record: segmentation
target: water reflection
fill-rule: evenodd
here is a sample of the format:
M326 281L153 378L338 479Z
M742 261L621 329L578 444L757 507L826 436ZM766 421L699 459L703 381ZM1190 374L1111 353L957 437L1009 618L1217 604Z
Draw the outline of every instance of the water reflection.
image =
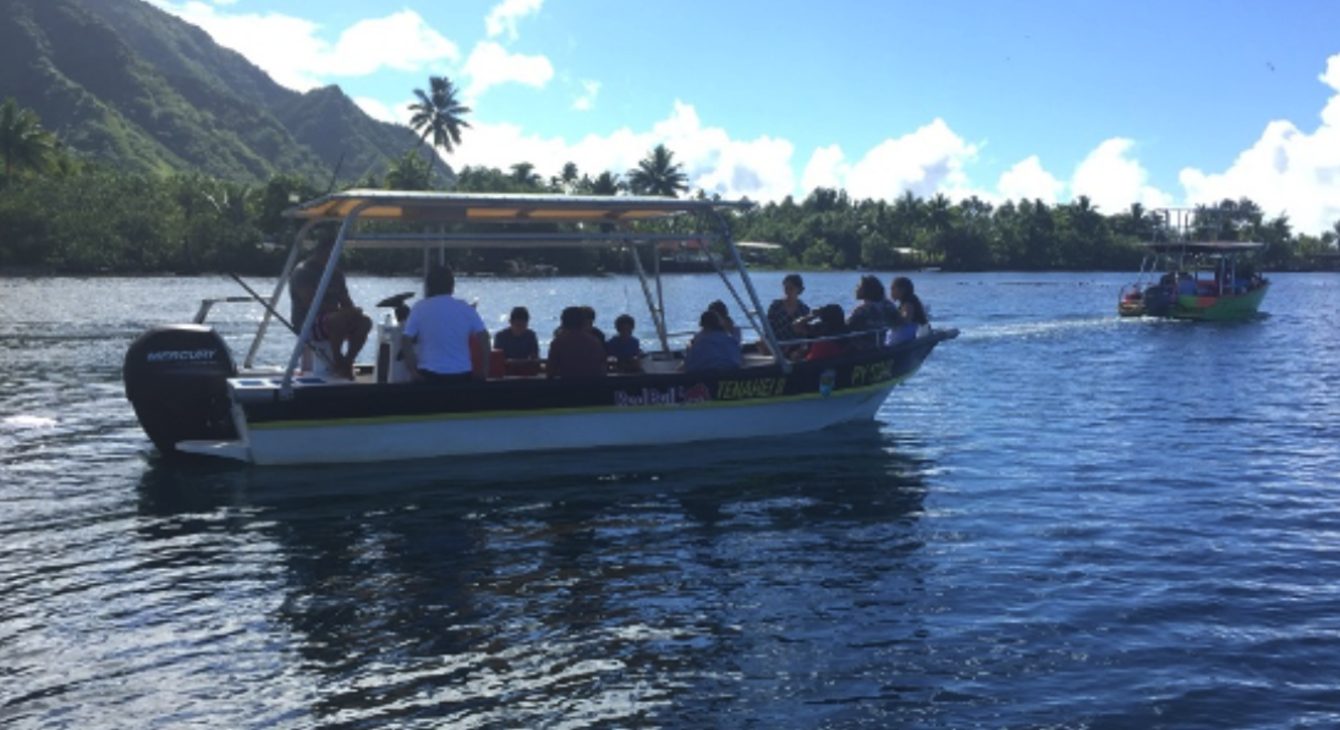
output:
M304 672L320 689L307 711L326 722L446 720L459 725L691 725L712 722L719 702L747 703L751 717L763 718L788 685L784 678L834 661L833 634L845 635L851 654L873 660L897 620L886 613L915 600L920 589L917 523L933 464L911 457L922 445L867 424L798 438L633 450L311 469L264 469L151 464L140 483L141 539L182 541L192 530L250 536L245 554L272 556L280 600L267 618L290 642ZM216 568L227 571L239 556L219 552ZM916 625L895 632L915 637Z

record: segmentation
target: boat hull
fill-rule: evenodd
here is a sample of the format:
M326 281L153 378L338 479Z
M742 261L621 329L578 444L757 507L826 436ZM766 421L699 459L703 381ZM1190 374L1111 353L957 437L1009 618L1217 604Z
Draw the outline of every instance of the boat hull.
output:
M1181 320L1206 321L1238 321L1250 319L1256 316L1269 288L1269 284L1264 284L1242 295L1214 296L1180 295L1170 297L1164 287L1152 286L1145 290L1140 298L1123 297L1118 306L1118 315L1125 317L1151 317Z
M1205 296L1179 295L1166 316L1175 319L1205 321L1236 321L1250 319L1256 316L1269 287L1268 283L1262 285L1244 294L1215 297Z
M477 417L435 417L389 423L375 419L348 422L337 426L317 423L289 424L282 428L250 430L247 450L224 454L217 445L196 451L191 443L178 445L179 450L203 454L214 448L217 455L239 458L261 465L354 463L469 455L663 445L810 432L840 423L871 419L895 384L820 400L799 396L775 402L734 404L729 406L669 406L623 411L584 409L579 412L548 411Z
M796 365L790 374L773 365L704 374L676 373L609 377L593 381L571 382L524 378L465 384L356 384L333 386L321 384L295 388L290 399L281 398L276 379L236 379L231 382L238 439L223 441L184 441L175 445L179 452L236 459L262 465L348 463L537 451L664 445L811 432L841 423L872 419L894 386L915 374L937 342L953 334L941 334L889 349Z

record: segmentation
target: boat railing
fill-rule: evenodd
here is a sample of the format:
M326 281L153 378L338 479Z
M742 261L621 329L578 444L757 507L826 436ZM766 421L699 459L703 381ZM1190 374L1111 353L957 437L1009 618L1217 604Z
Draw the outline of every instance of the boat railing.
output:
M843 333L835 335L810 337L779 341L779 345L785 348L801 345L810 345L818 342L829 341L839 341L846 345L869 339L874 348L886 347L891 334L896 331L888 328Z
M214 305L222 303L250 303L255 301L250 297L233 296L231 297L205 298L201 300L200 306L193 319L194 324L204 324L210 312Z

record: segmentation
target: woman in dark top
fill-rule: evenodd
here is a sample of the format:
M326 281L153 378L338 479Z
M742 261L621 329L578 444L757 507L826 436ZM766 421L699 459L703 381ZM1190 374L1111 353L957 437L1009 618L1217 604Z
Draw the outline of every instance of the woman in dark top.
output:
M895 329L901 326L903 322L897 306L886 297L884 287L878 278L868 275L862 277L856 291L856 298L861 301L852 311L847 321L848 328L852 333L867 332L877 333L884 330ZM856 337L851 340L852 349L872 349L881 345L883 341L883 334L874 334L863 337Z
M721 323L723 331L734 338L737 342L741 342L741 330L734 322L725 303L720 300L715 300L709 304L708 309L716 313Z
M928 317L922 303L915 293L913 283L906 277L898 277L893 280L890 289L890 297L898 302L900 314L903 320L903 324L895 330L889 340L889 344L895 345L915 339L923 326L929 328Z
M604 377L606 373L606 356L604 346L590 331L588 317L581 307L568 307L561 312L561 327L550 345L548 354L547 375L552 378L582 379Z
M767 317L774 334L779 342L803 338L804 334L795 329L794 323L810 314L811 310L798 296L805 290L802 278L799 274L789 274L782 280L784 298L773 301L768 309ZM788 357L805 348L801 346L783 346ZM761 347L766 353L766 342L762 342Z
M808 319L813 323L808 326L811 337L839 337L846 334L847 330L841 305L829 304L815 310ZM845 341L838 339L825 339L812 342L802 359L809 361L840 355L846 351Z
M920 299L915 293L913 284L908 277L896 277L891 284L891 297L898 302L901 315L908 324L919 325L929 325L927 313Z

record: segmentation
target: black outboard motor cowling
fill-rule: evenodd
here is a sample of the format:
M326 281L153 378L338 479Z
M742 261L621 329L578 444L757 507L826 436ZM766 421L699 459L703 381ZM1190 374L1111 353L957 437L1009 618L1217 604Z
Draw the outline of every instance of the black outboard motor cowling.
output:
M127 396L144 431L164 456L176 453L175 443L185 440L238 438L230 413L226 379L236 375L236 368L227 344L215 330L207 326L182 324L155 327L139 337L130 347L126 356L123 375Z

